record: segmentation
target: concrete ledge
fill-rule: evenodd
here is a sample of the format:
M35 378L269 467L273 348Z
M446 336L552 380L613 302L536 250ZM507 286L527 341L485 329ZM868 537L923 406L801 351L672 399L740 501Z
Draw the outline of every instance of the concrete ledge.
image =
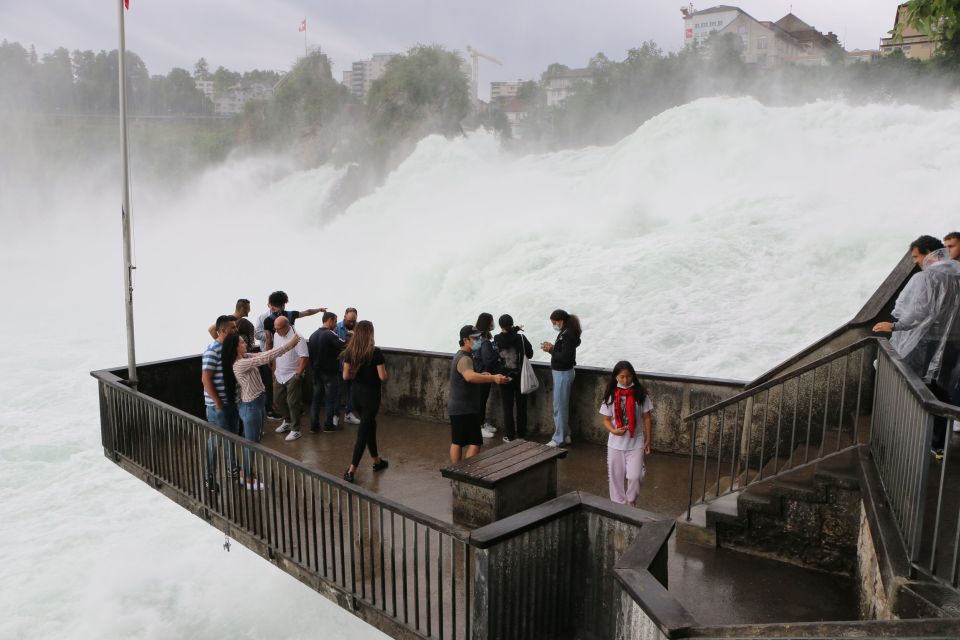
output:
M470 535L470 545L480 549L486 549L564 515L580 508L581 500L579 492L571 492L530 509L474 530Z

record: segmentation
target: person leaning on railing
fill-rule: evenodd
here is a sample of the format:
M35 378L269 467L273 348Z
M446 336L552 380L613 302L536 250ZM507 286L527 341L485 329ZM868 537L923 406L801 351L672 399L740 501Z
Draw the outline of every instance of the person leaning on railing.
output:
M268 364L297 346L301 338L296 332L293 337L282 346L257 354L249 354L246 342L237 334L228 335L223 343L221 356L224 369L224 379L227 397L237 403L245 438L258 443L262 438L265 415L266 390L258 368ZM244 455L243 470L247 489L262 489L263 485L257 479L250 463L250 450L245 448Z
M892 332L890 344L901 358L926 384L939 400L956 405L960 404L958 385L960 381L960 263L951 259L948 250L942 248L925 253L920 261L921 271L912 277L898 297L893 312L894 322L879 322L872 328L876 332ZM938 459L942 458L945 444L946 418L936 417L934 423L934 431L931 452Z

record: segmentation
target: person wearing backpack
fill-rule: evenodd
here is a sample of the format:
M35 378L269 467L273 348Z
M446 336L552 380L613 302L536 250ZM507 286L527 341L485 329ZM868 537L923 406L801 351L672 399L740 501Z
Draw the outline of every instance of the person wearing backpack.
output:
M525 438L527 423L527 398L521 391L521 372L524 354L528 359L533 357L533 346L521 332L522 327L515 326L512 316L504 314L497 320L502 332L495 336L494 343L500 358L500 372L512 379L509 383L500 386L505 432L503 442L510 442L516 438Z
M474 328L481 333L479 345L475 345L472 354L475 372L480 373L500 374L500 358L492 339L493 319L492 314L484 312L479 315ZM480 393L480 409L481 433L484 438L493 438L497 429L487 421L486 409L490 392L490 385L482 385Z

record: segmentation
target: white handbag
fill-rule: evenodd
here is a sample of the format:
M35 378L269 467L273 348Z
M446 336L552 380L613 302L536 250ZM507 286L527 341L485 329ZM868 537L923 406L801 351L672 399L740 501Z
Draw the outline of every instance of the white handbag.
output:
M539 382L531 362L526 354L525 343L525 338L520 334L520 356L522 360L520 380L520 392L525 395L535 392L539 387Z

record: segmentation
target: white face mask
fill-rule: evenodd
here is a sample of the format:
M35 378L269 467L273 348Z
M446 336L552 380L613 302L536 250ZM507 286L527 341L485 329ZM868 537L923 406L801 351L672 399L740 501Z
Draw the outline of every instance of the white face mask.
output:
M634 386L634 384L632 381L629 385L624 385L618 382L617 384L618 388L623 389L628 389Z
M561 330L561 329L560 325L556 324L552 324L552 327L555 332L560 332Z

